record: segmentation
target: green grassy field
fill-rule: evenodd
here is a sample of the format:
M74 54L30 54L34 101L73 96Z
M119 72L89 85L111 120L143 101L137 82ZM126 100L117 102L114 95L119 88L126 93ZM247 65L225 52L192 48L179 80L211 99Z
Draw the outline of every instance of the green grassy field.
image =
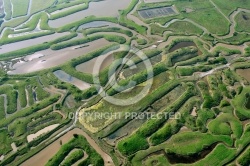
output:
M48 8L54 4L55 0L35 0L37 1L32 1L31 8L31 9L30 13L33 14L39 11L41 11Z
M4 102L5 100L3 96L0 96L0 119L4 119L5 117L5 107Z
M248 10L250 6L250 2L248 1L237 0L233 1L227 0L212 0L223 12L224 14L228 16L235 10L240 7L241 8L248 8Z
M235 17L235 19L237 24L236 26L236 30L239 32L250 32L249 27L250 29L249 23L250 25L250 15L249 13L241 12Z
M248 86L247 88L243 88L242 92L238 95L237 95L233 101L233 103L234 105L237 110L236 114L241 120L244 119L245 119L249 118L250 114L250 112L249 112L247 108L246 110L245 104L247 99L246 98L246 94L250 92L250 90Z
M172 23L169 27L165 28L161 27L156 24L152 24L151 27L152 34L164 35L162 34L166 31L171 31L175 33L175 34L182 35L201 35L203 31L202 29L201 29L189 22L183 21L179 21Z
M79 160L82 155L82 151L84 150L88 155L88 158L80 163L82 165L87 165L91 164L98 165L104 165L103 160L97 152L89 145L87 141L83 136L79 135L76 134L70 141L62 146L58 152L54 157L50 159L46 165L47 166L59 165L62 161L64 163L62 164L70 163L68 164L73 164L72 158L71 160L72 155L77 156L77 158L73 158ZM82 149L81 152L77 151L74 152L70 154L70 156L65 159L65 157L75 148L76 148Z
M11 0L13 7L13 12L12 17L14 17L14 18L19 16L23 16L27 14L28 13L29 1L31 0L21 0L23 1L15 0Z
M75 163L77 161L84 157L84 153L83 150L78 150L80 149L73 151L75 152L70 153L70 155L64 160L66 161L63 161L62 165L71 165Z
M83 4L80 4L73 8L69 9L65 11L60 11L57 13L51 15L50 19L52 19L52 20L67 16L68 15L78 12L82 10L86 10L88 7L88 1L87 1L83 2Z
M6 12L5 20L6 18L6 20L10 20L12 16L12 8L11 1L9 0L4 0L4 8Z
M242 166L248 165L248 164L250 161L250 148L247 148L249 149L245 149L247 150L240 156L238 160L237 160L239 164L244 165Z
M7 130L0 130L1 145L0 147L1 151L1 155L3 154L7 154L8 152L12 150L11 145L12 142L10 141L12 141L10 136L9 135Z

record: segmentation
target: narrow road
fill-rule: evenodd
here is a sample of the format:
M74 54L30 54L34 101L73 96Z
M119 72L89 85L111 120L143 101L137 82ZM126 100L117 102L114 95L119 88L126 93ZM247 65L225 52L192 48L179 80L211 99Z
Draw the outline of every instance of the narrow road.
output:
M230 20L221 10L212 0L209 0L212 4L217 10L219 12L231 23L232 23Z
M67 133L69 131L75 127L77 122L79 118L79 112L82 108L83 107L79 107L74 115L74 120L72 125L71 125L67 128L55 136L53 139L56 139Z

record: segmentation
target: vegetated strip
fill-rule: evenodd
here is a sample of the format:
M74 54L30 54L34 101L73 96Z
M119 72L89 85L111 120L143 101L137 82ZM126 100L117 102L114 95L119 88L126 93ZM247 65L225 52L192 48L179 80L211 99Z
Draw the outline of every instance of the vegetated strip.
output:
M37 111L47 107L48 106L54 103L59 100L60 95L54 95L40 102L38 103L40 104L36 104L28 108L26 108L22 110L19 111L12 116L11 116L8 118L4 119L0 121L0 127L4 127L13 121L18 117L24 117L29 115Z
M165 118L163 114L161 114L162 112L171 113L175 113L190 97L194 96L194 89L193 85L190 85L184 94L181 95L177 100L164 110L160 112L159 117L161 117L162 118L151 119L145 122L135 133L124 139L118 143L118 148L121 153L125 155L131 155L140 150L145 149L149 147L148 143L146 140L146 138L153 134L156 131L164 124L167 119ZM139 142L134 140L139 140L143 142L143 145L137 143L134 147L132 142Z
M95 33L102 32L114 32L124 34L128 36L128 37L132 37L133 35L133 33L131 31L122 29L117 27L112 27L108 28L93 28L85 30L85 31L84 33L88 35Z
M171 80L169 81L158 88L150 94L145 97L136 104L133 108L133 110L139 110L136 112L141 112L145 111L148 107L161 98L172 90L176 87L180 85L181 83L177 80ZM120 119L118 124L115 124L114 122L114 126L108 131L104 130L99 132L98 135L102 138L103 138L110 134L114 132L123 126L127 123L129 122L129 120L124 118L125 119ZM106 132L103 132L104 131Z
M61 37L52 41L43 43L44 44L39 44L35 46L32 46L18 50L9 52L8 53L4 53L0 55L0 60L7 60L12 58L25 56L33 53L47 49L49 49L51 45L55 44L59 42L65 41L73 38L77 36L77 34L75 33L71 33L71 34Z
M58 50L69 47L78 45L83 44L85 44L89 42L103 38L107 40L108 41L112 42L116 42L120 44L124 44L126 41L126 39L125 38L121 36L109 35L95 35L93 36L81 39L77 39L70 41L65 42L52 45L51 48L53 50Z
M72 8L67 10L68 11L62 11L58 13L54 14L53 13L50 17L50 20L53 20L64 17L66 16L80 11L83 10L87 9L89 5L89 0L87 0L83 3L85 4L80 4L75 7Z

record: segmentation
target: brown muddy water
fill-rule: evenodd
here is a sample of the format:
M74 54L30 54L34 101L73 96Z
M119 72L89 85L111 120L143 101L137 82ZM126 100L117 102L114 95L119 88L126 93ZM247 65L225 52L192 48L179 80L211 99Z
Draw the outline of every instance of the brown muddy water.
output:
M28 47L33 46L38 44L42 44L42 43L51 41L55 39L69 34L69 32L65 32L63 33L57 33L36 38L32 39L24 40L26 41L21 41L9 44L8 44L1 46L0 47L0 54L1 54L17 50Z
M80 11L70 15L54 20L50 20L49 22L49 26L55 28L57 28L70 23L81 20L82 19L85 17L93 15L97 17L118 17L119 15L119 10L126 9L128 5L129 5L131 1L129 0L102 0L104 1L92 2L90 3L88 9Z
M84 73L88 73L92 74L94 73L98 73L99 71L94 71L94 67L96 62L98 58L98 57L92 59L91 60L76 66L76 70ZM101 71L110 65L114 60L114 58L112 54L107 54L103 55L100 56L103 56L104 60L101 65L100 68L100 72Z
M74 134L83 135L87 140L90 145L91 146L99 153L104 160L106 166L107 165L114 165L112 160L110 156L101 149L97 144L88 134L81 130L77 128L74 129L68 132L49 145L41 151L20 165L23 166L44 166L50 158L52 158L59 150L61 147L60 142L61 140L63 145L72 139Z
M73 77L70 75L61 70L56 70L58 71L53 72L56 77L62 81L65 82L69 83L76 86L77 87L81 90L85 90L91 87L91 85L74 77Z
M109 45L111 43L103 39L99 39L89 43L85 43L85 47L81 47L76 49L76 46L72 47L70 47L55 51L50 49L45 50L41 51L29 56L23 60L21 60L14 64L11 69L8 69L8 74L22 74L29 73L49 68L57 66L62 64L72 59L86 54L96 49ZM30 61L25 61L28 60L31 59Z

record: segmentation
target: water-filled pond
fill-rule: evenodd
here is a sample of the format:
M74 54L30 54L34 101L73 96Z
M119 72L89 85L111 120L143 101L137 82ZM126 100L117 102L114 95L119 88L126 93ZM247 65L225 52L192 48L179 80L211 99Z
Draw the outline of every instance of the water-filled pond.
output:
M96 49L109 45L111 43L103 39L99 39L92 42L91 42L84 44L87 46L75 49L77 46L65 48L66 49L56 50L57 51L48 49L46 50L40 51L32 55L28 55L28 56L24 58L24 61L21 61L13 62L12 70L8 71L8 74L22 74L29 73L49 68L57 66L62 64L74 58L76 58L80 56L85 55L90 52Z
M119 27L119 25L111 22L103 21L94 21L92 22L91 22L84 24L80 26L79 26L78 30L86 29L91 28L106 27Z
M94 70L94 66L96 62L98 57L97 57L95 58L94 58L86 62L76 66L76 70L81 72L93 74L96 73L100 72L98 71L92 71ZM103 55L100 55L105 57L103 57L104 59L104 60L101 65L100 70L101 71L105 68L107 67L113 62L114 58L112 54L107 54Z
M55 76L59 79L64 82L67 82L71 84L76 86L77 87L81 90L83 90L87 89L91 87L91 85L74 77L68 74L61 70L56 70L58 71L53 72Z
M70 15L54 20L50 20L49 22L49 26L55 28L57 28L70 23L81 20L82 19L85 17L93 15L97 17L118 17L119 15L119 10L122 10L127 8L131 1L129 0L102 0L104 1L92 2L90 3L88 9L80 11Z

